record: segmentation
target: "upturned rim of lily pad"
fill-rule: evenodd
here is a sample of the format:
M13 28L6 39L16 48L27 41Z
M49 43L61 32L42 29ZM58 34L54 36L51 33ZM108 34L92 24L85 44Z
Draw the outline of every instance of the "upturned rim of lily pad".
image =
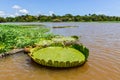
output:
M31 56L33 60L39 64L46 66L53 67L72 67L82 65L85 61L85 56L79 51L73 48L65 47L45 47L47 48L43 48L35 51L33 52L32 52L30 56Z

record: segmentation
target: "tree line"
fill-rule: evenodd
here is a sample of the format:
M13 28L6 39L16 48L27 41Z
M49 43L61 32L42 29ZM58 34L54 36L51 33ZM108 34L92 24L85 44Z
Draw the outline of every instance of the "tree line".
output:
M67 14L60 16L61 15L52 14L51 16L45 15L36 15L38 16L33 15L25 14L27 15L22 15L14 17L0 17L0 22L85 22L100 21L120 21L120 17L116 16L107 16L103 14L98 15L96 14L91 14L80 16L82 15L77 15Z

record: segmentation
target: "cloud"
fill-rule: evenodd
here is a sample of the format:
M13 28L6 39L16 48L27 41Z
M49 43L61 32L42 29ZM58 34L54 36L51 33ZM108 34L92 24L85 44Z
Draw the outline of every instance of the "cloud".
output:
M5 12L4 11L0 11L0 15L1 17L5 16Z
M9 17L15 17L15 15L11 15L13 14L9 15L7 16Z
M20 15L20 14L16 12L17 13L12 14L8 14L7 17L15 17Z
M21 15L20 14L16 12L14 15L17 16Z
M102 15L102 14L107 15L108 15L109 12L107 11L97 11L99 12L95 12L95 14Z
M13 15L17 16L21 14L28 14L29 13L28 10L24 9L20 6L18 5L14 5L12 8L16 10L16 13Z
M19 10L19 12L23 14L28 14L29 13L28 10L24 9Z
M49 15L51 16L53 16L51 15L55 13L53 11L49 11Z
M19 9L18 10L22 8L18 5L15 5L11 8L15 9Z
M30 12L26 9L25 9L18 5L15 5L11 7L16 10L14 11L16 12L10 13L12 14L8 13L4 12L5 11L0 11L0 17L12 17L19 16L23 14L28 14Z

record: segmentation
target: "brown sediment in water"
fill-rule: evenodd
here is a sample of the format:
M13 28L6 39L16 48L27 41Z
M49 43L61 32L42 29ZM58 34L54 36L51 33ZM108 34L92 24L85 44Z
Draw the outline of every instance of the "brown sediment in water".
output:
M88 24L84 23L84 26L82 23L80 29L74 29L73 27L72 31L77 31L74 33L81 35L81 41L84 45L88 47L90 51L90 55L87 62L83 65L84 66L74 68L66 69L58 69L50 68L50 69L39 65L35 63L30 59L28 55L23 53L17 54L0 59L0 79L5 80L46 80L120 80L120 33L120 24L104 23L106 24L101 23L101 24L90 23ZM62 29L61 33L67 34L68 32L69 34L71 33L71 29L64 30Z

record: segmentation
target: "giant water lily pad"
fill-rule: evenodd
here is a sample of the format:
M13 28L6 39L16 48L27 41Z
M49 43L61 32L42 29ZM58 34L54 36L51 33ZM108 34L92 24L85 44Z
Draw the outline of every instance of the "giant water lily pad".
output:
M50 39L40 39L40 41L36 43L35 42L36 47L31 49L30 52L30 56L33 60L39 64L46 66L55 67L72 67L76 66L81 65L86 61L87 61L87 59L89 55L89 51L85 46L80 43L78 43L78 37L76 36L66 37L60 36L55 37Z
M79 51L73 48L65 47L47 47L45 48L39 49L35 51L33 51L30 55L34 61L40 64L45 66L58 67L71 67L80 65L84 63L85 61L85 56Z
M56 37L51 39L53 40L51 41L58 42L75 42L76 40L76 38L70 37Z
M52 44L56 44L59 45L57 44L66 45L66 43L71 43L69 44L76 42L77 40L77 39L73 37L68 37L59 36L52 38L48 40L44 39L40 39L36 44L35 42L35 45L40 46L48 46Z

